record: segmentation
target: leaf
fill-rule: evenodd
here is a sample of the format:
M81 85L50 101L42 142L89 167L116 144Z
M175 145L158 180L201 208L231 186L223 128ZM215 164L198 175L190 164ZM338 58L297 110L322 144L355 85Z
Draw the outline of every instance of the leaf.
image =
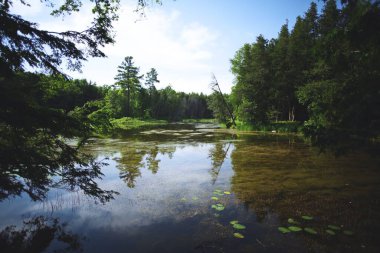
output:
M196 201L197 200L200 198L196 197L192 197L192 200Z
M234 235L233 233L234 237L241 239L245 238L243 237L245 236L239 233L234 233Z
M304 231L310 234L316 235L317 233L317 231L312 228L307 228L309 227L305 228L304 227Z
M185 202L186 200L187 202L187 199L183 197L182 199L181 197L181 201Z
M291 232L288 228L284 227L278 227L278 229L281 233L285 234L286 233L290 233Z
M289 226L288 229L293 232L298 232L302 230L302 228L295 226Z
M349 230L345 230L344 229L343 234L350 236L354 235L354 232Z
M328 225L328 229L329 228L333 230L340 230L341 228L337 226L333 225Z
M210 198L213 200L220 200L216 197L214 196Z
M329 229L325 230L326 232L327 233L330 235L336 235L336 233L332 230Z
M288 223L293 224L298 224L300 223L296 221L292 218L289 218L288 221Z
M224 194L230 195L231 193L232 192L226 191L224 191Z
M213 208L218 211L221 211L225 209L225 208L222 204L218 203L220 204L212 205L212 209Z
M302 219L307 220L311 220L315 219L311 216L303 215L305 216L301 216Z
M236 220L234 220L229 222L231 223L229 224L233 225L238 223L238 221Z
M234 225L233 223L233 228L240 230L247 228L246 227L246 226L241 224L235 223Z

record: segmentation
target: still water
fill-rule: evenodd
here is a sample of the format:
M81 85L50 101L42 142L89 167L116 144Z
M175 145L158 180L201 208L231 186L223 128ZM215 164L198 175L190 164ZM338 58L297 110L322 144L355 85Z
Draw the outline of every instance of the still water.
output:
M163 129L146 130L123 139L94 139L84 150L109 164L103 168L104 178L99 183L102 188L119 192L115 199L105 204L100 204L78 192L74 193L56 189L51 190L46 201L34 202L24 195L0 202L0 236L29 237L28 247L25 252L99 252L318 252L380 252L380 158L358 153L336 159L332 154L320 154L296 136L248 134L238 134L211 129L204 125L177 125ZM285 233L279 232L279 227L285 228Z

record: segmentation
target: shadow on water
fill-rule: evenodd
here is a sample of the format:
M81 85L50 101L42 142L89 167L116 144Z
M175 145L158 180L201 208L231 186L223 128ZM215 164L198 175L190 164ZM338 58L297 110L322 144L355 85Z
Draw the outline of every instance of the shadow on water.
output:
M169 127L144 130L121 139L94 139L83 151L101 159L110 156L109 165L103 168L104 180L98 183L102 188L116 190L121 194L104 206L77 200L78 207L72 208L66 195L60 197L58 208L54 209L54 215L68 224L67 229L75 233L87 238L80 247L85 252L285 252L379 252L380 230L380 182L379 159L360 153L338 158L328 154L320 154L295 136L248 134L237 136L228 132L208 128L201 125L174 125ZM26 214L46 216L46 211L21 199L11 204L0 203L0 207L4 212L0 217L0 227L4 232L11 221ZM301 227L301 231L282 234L277 227ZM57 233L67 228L62 225L62 229L56 229L54 238L62 238ZM242 226L236 228L229 222L237 220ZM23 231L31 225L24 224L23 228L16 231ZM54 227L54 221L43 221L49 224ZM19 205L16 212L12 205ZM56 244L47 248L57 249Z
M8 226L0 231L0 247L2 253L27 253L50 252L49 248L54 243L56 250L53 252L81 252L82 250L81 241L85 238L82 238L78 235L66 230L67 224L61 223L58 218L50 218L42 216L38 216L30 219L24 220L21 228L17 228L16 226Z

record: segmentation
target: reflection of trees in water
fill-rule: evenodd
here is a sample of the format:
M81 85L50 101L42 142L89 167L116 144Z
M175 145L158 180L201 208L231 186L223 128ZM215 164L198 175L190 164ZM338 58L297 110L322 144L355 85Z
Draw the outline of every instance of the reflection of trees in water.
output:
M135 183L137 178L141 176L141 172L140 169L144 167L148 168L154 175L158 172L160 160L156 158L159 154L164 155L168 155L171 160L176 149L175 145L167 146L161 146L156 143L145 143L143 146L142 143L134 143L134 144L124 147L120 149L121 157L117 159L118 163L117 167L120 171L120 177L126 182L128 187L132 188L135 187Z
M217 142L209 151L209 158L210 158L212 162L212 166L210 172L212 179L213 184L215 183L219 174L221 168L227 156L229 150L231 146L231 142L227 143Z
M281 225L286 225L289 217L301 220L300 215L308 215L316 217L315 223L309 222L308 224L324 231L329 223L342 224L345 228L354 230L357 236L365 244L368 251L370 245L374 246L380 240L380 236L371 232L380 230L380 201L380 173L378 169L379 159L370 157L364 154L357 154L344 157L335 158L333 154L317 154L318 152L302 142L292 142L274 139L262 140L257 138L253 141L241 142L236 142L231 157L234 174L231 180L231 189L237 198L243 202L247 208L253 210L258 222L267 222L275 216L275 226L279 225L278 218ZM347 237L347 243L336 243L336 250L321 248L315 252L359 252L359 248L348 248L360 245L356 239L349 243ZM319 242L310 238L306 241L315 247L327 247L324 241ZM326 239L326 233L321 232L321 239ZM268 242L273 239L268 237Z
M62 248L53 252L76 252L82 251L81 241L83 238L66 230L66 224L61 224L58 218L50 218L39 216L25 221L22 228L18 229L14 226L9 226L0 231L0 248L2 253L37 253L46 251L51 244L55 241L60 242L63 248Z
M17 196L23 193L27 193L32 200L45 200L50 188L63 188L72 191L77 191L82 190L85 195L93 197L103 203L109 201L117 192L113 191L103 190L99 187L96 181L103 176L100 168L107 163L95 161L92 156L81 153L75 148L67 145L58 143L56 148L64 151L56 153L52 152L43 155L49 158L43 157L35 158L36 154L23 153L14 155L10 160L6 157L1 157L0 166L0 201L12 196Z

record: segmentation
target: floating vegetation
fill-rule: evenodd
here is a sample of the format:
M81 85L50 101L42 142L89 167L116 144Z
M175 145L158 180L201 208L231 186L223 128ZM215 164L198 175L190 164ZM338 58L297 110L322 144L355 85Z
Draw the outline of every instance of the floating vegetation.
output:
M216 210L219 211L221 211L225 209L225 207L221 204L215 204L217 205L212 205L211 207Z
M305 229L304 227L304 231L310 234L316 235L317 233L317 231L312 228L310 228L306 227Z
M312 220L315 218L311 216L303 215L305 216L301 216L302 219L307 220Z
M214 196L210 198L213 200L219 200L219 198Z
M281 233L285 234L286 233L290 233L291 232L288 228L284 227L278 227L278 229Z
M327 234L332 235L336 235L336 234L333 230L329 229L325 230Z
M231 223L229 224L233 225L238 223L238 220L234 220L229 222Z
M219 216L220 218L220 214L216 213L213 215L218 218Z
M229 195L232 193L228 191L224 191L224 194Z
M245 238L243 237L245 236L239 233L234 233L234 235L233 233L234 237L241 239Z
M233 228L240 230L247 228L246 227L246 226L241 224L235 223L234 225L233 223Z
M333 225L328 225L328 229L329 228L333 230L340 230L341 228L337 226Z
M302 228L297 226L289 226L288 229L293 232L297 232L302 231Z
M196 197L192 197L192 200L196 201L197 200L200 198Z
M293 224L298 224L300 223L296 221L292 218L289 218L288 221L288 223Z
M187 201L187 199L183 197L183 198L180 199L180 201L185 202Z
M344 229L343 234L350 236L354 235L354 232L349 230L345 230Z

